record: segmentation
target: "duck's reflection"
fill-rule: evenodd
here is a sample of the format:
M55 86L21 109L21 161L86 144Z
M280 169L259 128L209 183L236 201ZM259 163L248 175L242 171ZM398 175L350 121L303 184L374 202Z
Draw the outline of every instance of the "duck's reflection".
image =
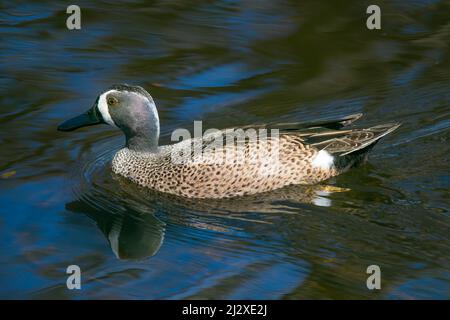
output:
M141 259L153 256L159 251L164 239L164 223L158 219L152 214L148 214L139 219L135 219L128 215L122 215L113 220L110 227L109 233L105 234L116 257L120 259Z
M123 212L116 212L119 211L116 207L114 213L103 211L88 205L85 196L78 200L68 203L65 208L71 211L84 213L94 220L99 228L108 240L112 250L116 257L120 259L133 260L140 260L155 255L159 250L164 240L165 224L151 213L145 213L137 211L133 208L123 208Z
M285 202L291 203L312 204L320 206L332 206L330 194L349 190L328 185L304 186L293 186L265 193L240 198L207 200L203 199L187 199L156 192L139 187L121 178L114 177L114 191L98 188L83 193L78 200L68 203L65 208L73 212L84 213L94 220L107 239L115 256L119 259L125 259L138 260L150 257L156 254L164 242L165 223L156 217L155 213L161 213L170 219L173 223L198 228L224 232L235 226L237 220L248 223L271 223L264 220L264 214L282 214ZM248 213L259 214L259 218L249 218Z

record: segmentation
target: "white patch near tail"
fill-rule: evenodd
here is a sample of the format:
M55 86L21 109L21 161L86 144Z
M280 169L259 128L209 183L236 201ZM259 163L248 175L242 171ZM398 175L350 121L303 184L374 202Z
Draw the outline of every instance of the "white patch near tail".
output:
M320 150L315 157L312 162L312 165L315 167L319 167L323 169L330 169L333 165L334 161L334 157L330 155L331 154L324 150Z

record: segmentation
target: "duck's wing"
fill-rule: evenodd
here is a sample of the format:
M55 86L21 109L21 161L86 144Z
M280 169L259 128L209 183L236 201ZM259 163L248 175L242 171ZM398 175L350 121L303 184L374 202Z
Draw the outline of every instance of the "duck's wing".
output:
M260 129L264 128L269 130L272 129L278 129L280 133L292 133L301 132L307 129L326 129L337 130L342 128L351 124L357 120L362 117L363 113L358 113L339 118L327 119L317 121L313 122L292 122L272 123L243 126L239 128L245 129L252 128L256 129Z
M267 129L269 133L271 129L278 129L280 135L292 135L298 137L303 143L314 147L320 150L325 150L334 155L344 156L367 147L372 146L381 138L399 127L400 123L389 123L368 128L354 129L348 129L344 128L361 118L362 113L358 113L339 118L307 123L303 122L281 123L275 123L252 125L225 129L227 130L244 129ZM205 146L223 134L223 130L212 134L205 136L203 142Z
M367 128L344 130L319 130L319 128L312 128L298 134L305 143L320 150L325 150L333 155L344 156L374 145L379 139L390 133L399 127L401 123L389 123Z
M204 148L216 140L225 139L226 132L234 132L237 130L241 130L245 131L249 129L259 130L266 129L270 139L272 138L270 130L278 130L278 135L294 135L299 137L307 143L310 141L314 141L321 136L323 142L325 137L333 138L333 135L340 135L348 131L338 130L351 124L363 116L362 112L338 118L320 120L315 122L291 122L255 124L243 126L227 128L209 133L203 136L202 141ZM192 142L200 140L193 139Z

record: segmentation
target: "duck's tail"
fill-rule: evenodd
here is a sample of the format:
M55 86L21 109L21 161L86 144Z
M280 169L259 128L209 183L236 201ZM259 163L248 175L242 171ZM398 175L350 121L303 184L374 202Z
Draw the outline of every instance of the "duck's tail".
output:
M338 134L330 139L311 144L317 148L326 151L333 156L335 166L338 170L343 171L351 167L357 166L367 160L368 153L376 144L380 139L398 128L402 124L398 123L387 123L389 124L378 125L370 128L347 130L340 130L342 134Z
M397 129L402 124L398 123L389 123L368 128L355 128L347 129L347 127L362 116L362 114L356 114L333 121L323 123L315 124L304 129L300 129L298 134L305 143L318 149L320 154L329 165L333 164L340 172L365 161L369 152L381 138Z
M273 128L279 129L280 134L286 134L297 135L305 143L319 150L319 157L314 160L318 166L325 167L331 167L333 164L340 172L344 170L361 163L367 158L367 154L381 138L397 129L402 124L398 123L389 123L368 128L347 128L357 120L362 117L363 113L358 113L336 119L332 119L324 120L312 123L282 123L268 124L260 125L268 129Z

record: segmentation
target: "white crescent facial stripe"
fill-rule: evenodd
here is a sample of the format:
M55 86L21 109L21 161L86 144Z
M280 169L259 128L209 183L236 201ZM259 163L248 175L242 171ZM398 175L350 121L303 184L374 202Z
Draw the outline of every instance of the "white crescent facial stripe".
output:
M106 98L107 95L112 92L114 92L117 90L110 90L100 95L98 102L98 108L101 114L104 121L108 124L114 126L116 126L113 120L110 115Z

